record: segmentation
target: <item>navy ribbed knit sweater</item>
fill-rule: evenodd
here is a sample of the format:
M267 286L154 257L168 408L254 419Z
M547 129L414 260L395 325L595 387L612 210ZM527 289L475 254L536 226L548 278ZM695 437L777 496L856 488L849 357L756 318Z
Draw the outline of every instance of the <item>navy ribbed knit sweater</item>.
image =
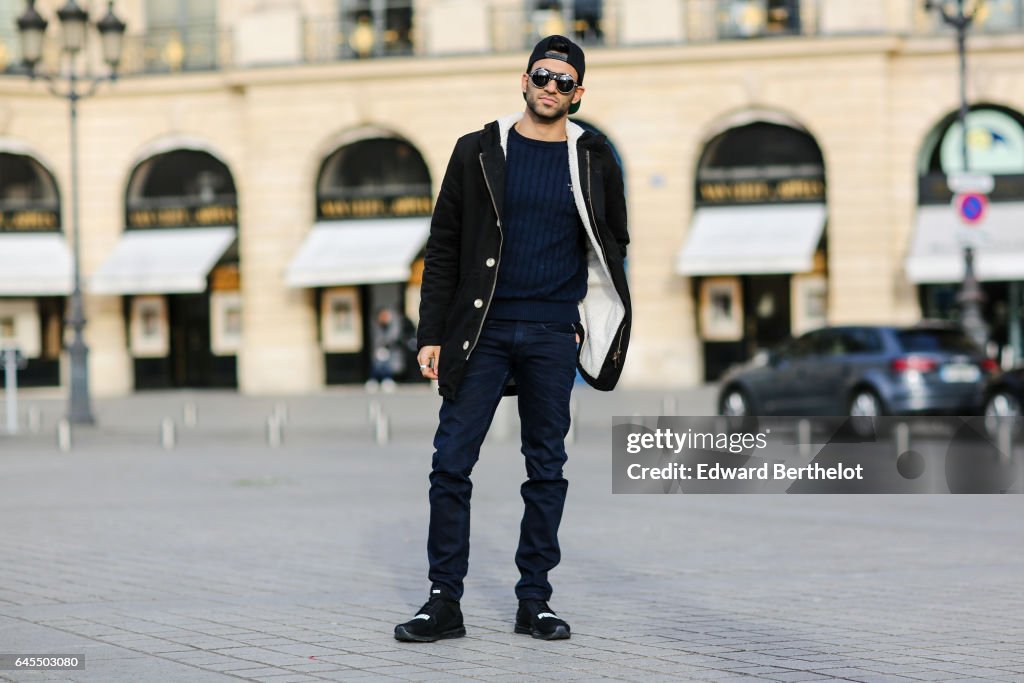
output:
M494 296L487 316L496 319L557 322L579 320L577 304L587 293L587 268L584 235L572 193L567 142L549 142L530 139L518 134L513 126L509 133L507 149L502 255Z

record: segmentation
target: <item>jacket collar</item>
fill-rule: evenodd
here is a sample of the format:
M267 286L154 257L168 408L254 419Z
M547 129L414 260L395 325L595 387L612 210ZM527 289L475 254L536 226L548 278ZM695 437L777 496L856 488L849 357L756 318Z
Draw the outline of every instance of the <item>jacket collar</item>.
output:
M495 121L491 125L497 124L497 135L503 156L507 156L507 143L509 131L517 122L523 118L524 112L520 112L515 113L504 116ZM567 139L570 144L574 146L578 144L586 132L581 126L570 120L566 125Z
M524 116L522 111L499 118L485 127L481 141L481 161L489 189L492 194L499 216L503 216L505 183L505 161L507 154L507 143L509 132L514 124ZM569 143L569 164L578 192L579 188L579 147L588 147L603 136L594 136L572 121L567 121L567 138ZM576 199L582 203L582 194Z

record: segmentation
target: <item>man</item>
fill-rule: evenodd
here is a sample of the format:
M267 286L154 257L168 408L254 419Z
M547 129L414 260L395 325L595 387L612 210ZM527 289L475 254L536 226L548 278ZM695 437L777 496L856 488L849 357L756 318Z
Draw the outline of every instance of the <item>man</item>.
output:
M620 375L629 338L631 310L623 266L628 240L622 174L604 137L588 133L566 118L580 107L585 67L583 50L564 36L550 36L536 44L520 82L526 111L493 122L457 141L437 199L426 249L418 333L418 363L424 377L437 380L443 401L433 445L428 546L430 598L413 619L394 628L398 640L427 642L466 635L459 603L468 566L471 472L501 395L517 392L527 479L520 489L525 506L516 561L521 577L515 589L519 604L514 631L544 639L569 638L571 629L547 604L552 591L547 574L561 560L557 535L567 488L562 469L567 457L563 442L570 425L569 402L577 365L586 381L600 390L612 390Z

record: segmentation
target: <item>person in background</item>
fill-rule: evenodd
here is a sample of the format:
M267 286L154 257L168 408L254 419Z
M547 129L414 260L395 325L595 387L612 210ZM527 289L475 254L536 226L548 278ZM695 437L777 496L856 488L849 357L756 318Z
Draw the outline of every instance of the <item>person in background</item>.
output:
M396 386L395 377L400 377L406 370L405 332L402 316L398 315L391 307L383 307L378 310L371 332L372 355L370 377L366 384L367 391L375 392L379 386L384 392L393 392Z

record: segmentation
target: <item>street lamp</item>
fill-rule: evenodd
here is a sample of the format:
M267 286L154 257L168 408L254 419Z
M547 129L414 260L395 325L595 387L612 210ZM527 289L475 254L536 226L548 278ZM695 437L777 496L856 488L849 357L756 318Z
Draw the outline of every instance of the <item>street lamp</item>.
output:
M959 81L960 107L958 117L962 136L961 145L963 172L968 173L970 169L969 163L967 119L969 108L966 89L966 34L977 15L980 2L975 5L971 13L965 13L965 0L955 0L955 12L949 7L953 3L948 0L925 0L924 5L926 11L938 10L944 23L952 27L956 30L959 59ZM981 304L985 298L974 271L974 253L970 244L965 244L964 249L965 274L957 300L960 305L960 321L965 331L983 350L988 340L988 327L981 313Z
M76 70L77 57L86 45L89 16L74 0L69 0L57 12L62 34L62 55L67 61L67 70L47 73L36 70L43 55L44 36L48 23L35 9L35 0L27 0L26 10L17 20L23 61L32 79L40 78L46 81L51 93L68 101L70 106L71 206L72 214L73 268L73 285L70 304L70 313L65 322L74 334L69 348L70 366L70 396L67 420L75 424L93 424L95 419L92 413L88 379L88 349L84 341L83 332L86 322L82 297L80 270L80 236L79 213L77 107L79 100L92 96L102 82L115 80L121 56L122 40L126 26L113 12L113 1L109 2L106 15L95 24L100 35L103 58L111 70L108 76L86 77L82 89ZM65 87L60 89L62 80Z

